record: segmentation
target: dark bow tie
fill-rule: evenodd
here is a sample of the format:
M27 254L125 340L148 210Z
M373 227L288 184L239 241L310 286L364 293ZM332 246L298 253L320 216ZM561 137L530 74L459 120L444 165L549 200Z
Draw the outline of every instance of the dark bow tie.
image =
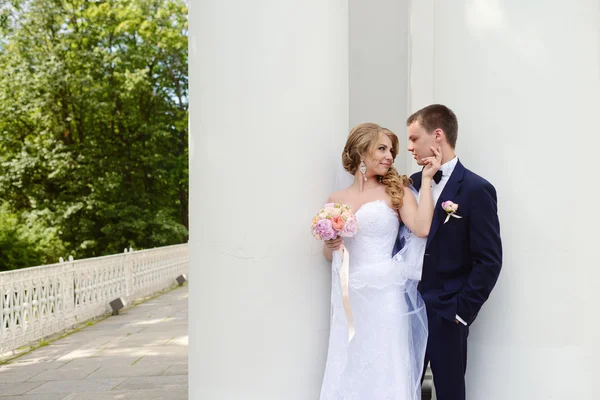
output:
M441 181L443 174L441 170L438 170L434 176L433 179L436 183L437 185Z

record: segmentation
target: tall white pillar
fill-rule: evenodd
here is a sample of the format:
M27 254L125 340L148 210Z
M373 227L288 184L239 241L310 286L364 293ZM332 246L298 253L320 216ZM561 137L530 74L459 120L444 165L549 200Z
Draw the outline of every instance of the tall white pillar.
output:
M395 161L395 166L401 174L406 172L407 159L412 159L405 150L407 145L406 122L409 110L408 102L409 68L407 61L409 50L409 23L409 2L394 0L349 0L349 109L350 127L363 122L374 122L391 130L398 135L400 142L400 150Z
M433 67L429 76L416 75L412 81L413 98L446 104L456 112L459 120L458 155L466 166L491 181L497 189L504 251L504 265L497 286L471 328L467 377L468 398L473 400L566 399L595 399L600 395L600 386L596 382L599 358L597 297L600 272L597 251L598 207L595 203L599 185L595 180L598 155L598 113L600 109L599 61L600 5L596 0L526 2L514 0L457 0L452 2L435 0L428 10L419 10L418 17L431 23L412 24L413 45L420 41L429 45L431 57L421 54L423 60L429 59ZM414 111L425 104L413 104Z
M318 399L326 354L329 320L330 271L321 254L321 244L310 235L310 221L334 186L335 168L341 161L341 144L348 131L348 6L345 0L308 0L291 2L278 0L200 0L190 5L190 206L191 230L190 237L189 392L191 400Z

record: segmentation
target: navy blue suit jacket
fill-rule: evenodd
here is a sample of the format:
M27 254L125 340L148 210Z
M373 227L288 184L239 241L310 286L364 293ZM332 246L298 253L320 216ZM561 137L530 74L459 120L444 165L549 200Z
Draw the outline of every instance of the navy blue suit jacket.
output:
M456 166L434 208L434 214L425 252L420 291L428 309L453 322L457 314L470 325L489 296L497 281L502 266L502 248L497 210L497 198L495 188L488 181L468 170L458 161ZM451 218L444 224L447 214L441 207L441 203L450 200L459 205L457 214L463 218ZM415 188L419 191L421 184L421 171L411 176Z

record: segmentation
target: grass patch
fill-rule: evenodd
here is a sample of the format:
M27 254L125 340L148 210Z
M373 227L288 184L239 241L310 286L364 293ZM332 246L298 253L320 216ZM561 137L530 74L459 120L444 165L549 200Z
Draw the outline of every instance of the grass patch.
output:
M132 366L136 364L143 358L145 357L143 356L140 357L131 364Z

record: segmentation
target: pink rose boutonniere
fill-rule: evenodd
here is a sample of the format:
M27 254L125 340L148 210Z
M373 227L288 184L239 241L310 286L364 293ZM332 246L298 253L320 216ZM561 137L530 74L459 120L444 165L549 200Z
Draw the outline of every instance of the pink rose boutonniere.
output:
M441 207L446 211L447 215L446 220L445 218L444 224L448 222L450 218L450 217L457 218L463 218L455 213L458 211L458 204L454 203L451 201L446 201L441 204Z

